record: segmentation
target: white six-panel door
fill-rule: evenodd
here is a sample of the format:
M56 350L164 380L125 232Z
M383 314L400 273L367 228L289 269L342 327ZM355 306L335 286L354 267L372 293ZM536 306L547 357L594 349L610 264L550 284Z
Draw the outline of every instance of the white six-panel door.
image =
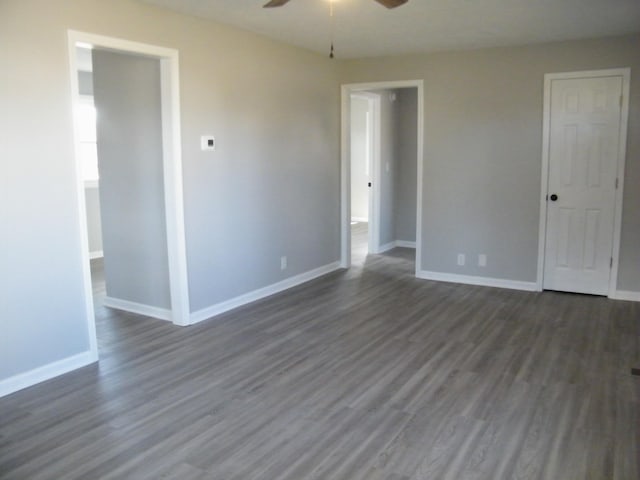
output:
M543 285L544 289L603 295L608 295L612 257L620 131L623 80L620 75L591 78L555 79L551 83L547 212Z

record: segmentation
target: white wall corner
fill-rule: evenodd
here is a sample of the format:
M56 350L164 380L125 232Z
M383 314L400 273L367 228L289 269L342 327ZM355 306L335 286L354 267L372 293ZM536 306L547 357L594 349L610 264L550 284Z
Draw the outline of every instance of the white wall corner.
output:
M171 310L156 307L107 296L103 301L104 306L108 307L154 318L162 320L171 321L172 319L172 314Z
M281 292L312 280L342 268L340 260L297 275L254 291L241 295L231 299L191 313L191 324L198 323L244 305Z
M421 270L417 273L417 277L422 279L472 285L527 291L538 291L536 282L527 282L504 279L488 277L471 276Z
M611 299L629 301L640 302L640 292L616 290L612 296L610 296Z
M98 361L97 352L90 350L37 368L0 381L0 398L26 388L86 366Z

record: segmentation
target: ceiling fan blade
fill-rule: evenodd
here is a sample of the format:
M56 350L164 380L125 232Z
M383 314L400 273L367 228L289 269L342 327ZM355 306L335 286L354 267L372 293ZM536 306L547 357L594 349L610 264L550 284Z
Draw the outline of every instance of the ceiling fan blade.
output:
M376 1L380 4L390 9L398 7L406 3L407 3L408 0L374 0Z
M267 8L278 7L285 5L290 0L271 0L263 6L263 8Z

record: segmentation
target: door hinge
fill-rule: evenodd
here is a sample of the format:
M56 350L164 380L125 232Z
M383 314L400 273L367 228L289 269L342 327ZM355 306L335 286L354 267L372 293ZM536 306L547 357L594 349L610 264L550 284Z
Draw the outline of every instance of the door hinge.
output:
M613 264L613 259L614 258L610 257L610 268L612 268Z
M619 187L619 180L617 177L615 180L615 189L618 189Z

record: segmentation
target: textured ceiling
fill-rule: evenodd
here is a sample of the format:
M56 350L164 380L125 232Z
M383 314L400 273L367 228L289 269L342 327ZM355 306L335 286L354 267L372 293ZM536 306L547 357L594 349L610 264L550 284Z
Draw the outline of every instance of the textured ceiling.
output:
M640 0L411 0L405 5L390 11L371 0L334 0L336 57L351 58L412 53L527 44L570 39L589 38L640 32ZM212 19L320 53L328 53L330 40L329 0L292 0L285 7L268 9L260 8L267 0L140 0L147 3L194 15Z

